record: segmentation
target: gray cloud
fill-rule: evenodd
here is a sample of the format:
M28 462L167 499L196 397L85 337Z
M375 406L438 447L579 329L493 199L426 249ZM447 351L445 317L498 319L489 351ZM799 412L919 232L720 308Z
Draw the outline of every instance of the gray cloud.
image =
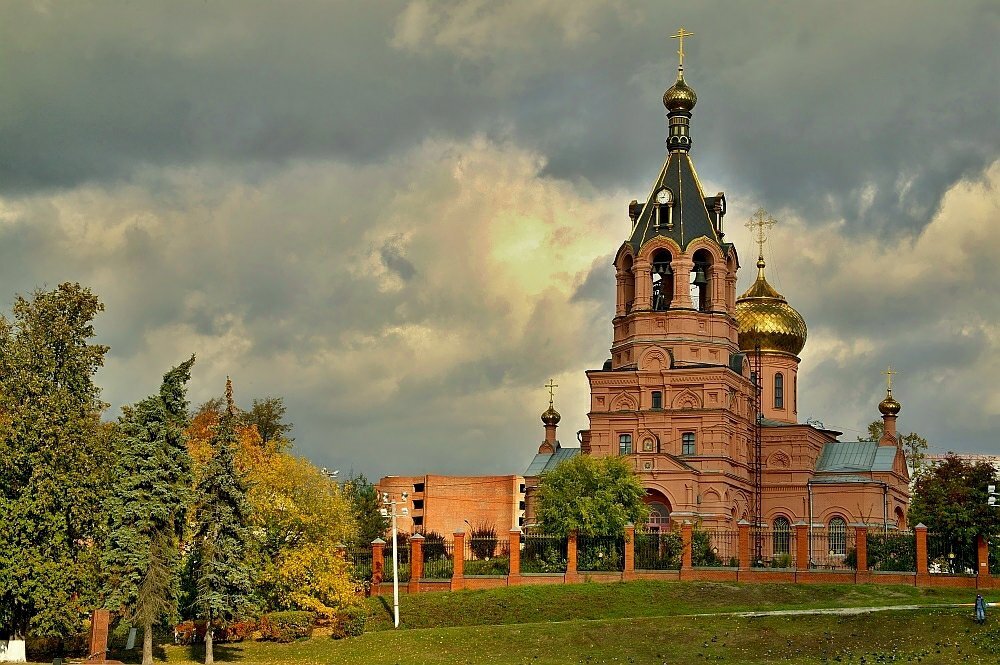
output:
M4 4L0 17L0 280L3 303L37 286L74 278L93 286L109 306L97 329L112 351L101 379L115 406L148 394L165 368L193 351L200 355L193 386L196 400L216 394L231 373L244 402L263 394L285 394L300 448L321 462L370 472L518 472L538 444L546 378L557 377L564 442L587 423L584 371L607 358L615 284L609 257L627 231L626 201L643 196L662 160L665 125L659 98L673 77L676 18L697 34L687 43L688 79L700 94L693 121L695 160L707 191L727 190L731 236L747 259L747 237L739 222L761 203L781 217L769 273L811 325L801 381L801 413L862 430L880 396L878 368L889 362L901 368L902 425L967 448L988 447L999 423L1000 397L987 379L998 355L997 243L989 233L1000 143L996 121L1000 70L981 45L992 43L1000 12L993 3L702 3L667 12L661 3L566 1L543 3L142 3Z

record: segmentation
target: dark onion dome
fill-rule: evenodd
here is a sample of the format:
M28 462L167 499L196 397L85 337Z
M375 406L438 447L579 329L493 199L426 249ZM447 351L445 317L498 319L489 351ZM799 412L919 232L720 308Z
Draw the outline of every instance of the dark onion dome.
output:
M553 407L551 403L548 408L541 416L542 422L546 425L556 425L561 421L561 416Z
M667 89L663 96L663 103L668 112L685 111L689 112L693 109L697 102L697 96L694 90L686 84L683 76L683 72L679 72L678 78L674 85Z
M883 415L890 415L894 416L898 414L901 409L900 403L892 396L891 389L887 389L887 396L879 403L878 408Z
M758 273L756 281L736 302L736 318L738 325L738 337L740 349L745 352L753 352L759 345L760 351L773 351L782 352L797 356L804 346L807 336L807 327L803 318L766 280L764 274L765 262L761 256L757 261Z

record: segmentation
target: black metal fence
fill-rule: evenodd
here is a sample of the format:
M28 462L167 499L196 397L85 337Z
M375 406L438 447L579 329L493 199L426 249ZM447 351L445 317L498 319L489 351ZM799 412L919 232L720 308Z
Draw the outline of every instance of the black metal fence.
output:
M346 551L346 560L349 564L351 577L355 582L366 582L371 580L373 556L372 548L370 547L349 547Z
M867 551L867 564L870 571L916 572L916 539L914 533L906 531L884 533L876 532L869 532L866 539Z
M814 527L809 535L809 547L808 552L810 568L824 570L855 570L857 563L856 540L856 528L849 527L842 529L832 529L825 527Z
M398 573L400 582L407 582L410 578L410 547L408 541L404 542L402 537L398 543L398 556L399 566ZM390 582L393 580L393 556L392 543L388 542L383 549L383 581Z
M753 567L764 568L794 568L796 564L796 535L793 529L761 529L750 533L750 553ZM756 555L758 539L760 552L759 559Z
M625 543L623 536L588 536L580 535L577 540L577 570L594 572L601 571L624 571Z
M977 571L977 547L975 538L967 539L949 538L946 534L928 533L927 540L928 572L932 574L975 575Z
M454 542L449 540L433 538L425 538L422 551L423 565L422 578L427 579L451 579L453 575Z
M739 563L738 540L738 531L714 530L709 531L695 530L692 533L692 566L697 567L738 567Z
M554 573L565 572L567 567L567 545L568 539L564 536L556 536L526 532L522 536L522 548L520 560L522 573Z
M510 539L499 539L495 537L486 537L484 538L466 538L464 546L464 575L471 576L508 575L510 568Z
M679 570L681 566L682 539L679 533L666 531L642 532L636 530L634 546L634 566L636 570Z

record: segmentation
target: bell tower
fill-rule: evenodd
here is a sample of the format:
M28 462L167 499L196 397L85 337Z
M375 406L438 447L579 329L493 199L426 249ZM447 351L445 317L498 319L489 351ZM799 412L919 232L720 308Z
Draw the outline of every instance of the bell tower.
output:
M636 199L628 205L629 231L614 260L617 287L611 356L601 370L587 371L591 389L590 429L581 434L593 456L627 455L647 488L649 502L672 519L687 515L712 523L731 525L746 512L751 394L749 363L740 349L736 312L737 249L724 240L725 194L706 196L690 156L693 140L691 122L698 95L685 79L683 40L693 34L681 29L673 37L679 40L677 80L662 95L667 120L666 157L642 204ZM711 481L706 483L704 472L711 474Z

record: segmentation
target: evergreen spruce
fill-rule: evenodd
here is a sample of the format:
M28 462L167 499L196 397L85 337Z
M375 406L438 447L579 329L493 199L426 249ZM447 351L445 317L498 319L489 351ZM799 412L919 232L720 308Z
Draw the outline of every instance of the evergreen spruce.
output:
M186 387L194 361L193 357L164 375L159 394L146 398L134 406L124 408L119 422L121 439L112 495L109 500L110 520L110 537L103 556L109 576L110 607L122 613L125 619L144 628L143 665L153 664L153 625L176 614L179 585L179 547L185 524L185 513L190 493L192 463L186 447L184 431L187 415Z
M197 488L197 506L194 568L196 583L195 605L198 615L210 623L206 635L205 665L214 663L212 632L213 623L226 623L236 620L249 609L252 588L247 561L247 549L251 542L249 523L250 518L246 484L236 469L235 458L238 444L236 430L238 421L233 399L231 382L227 377L226 394L226 409L211 441L213 455L205 466Z

